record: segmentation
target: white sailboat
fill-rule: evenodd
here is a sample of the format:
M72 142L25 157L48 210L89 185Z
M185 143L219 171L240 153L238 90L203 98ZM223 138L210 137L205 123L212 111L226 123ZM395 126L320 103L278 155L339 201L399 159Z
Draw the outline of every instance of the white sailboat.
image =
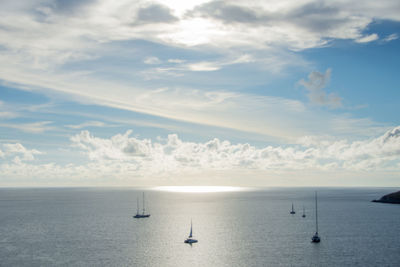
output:
M320 242L320 238L318 234L318 220L317 203L317 192L315 192L315 206L316 216L315 214L316 218L316 233L313 235L312 240L313 243L318 243Z
M187 239L185 239L184 243L193 244L191 243L196 243L199 241L193 238L192 224L192 220L191 223L190 233Z
M294 210L294 206L292 202L292 211L291 209L290 214L295 214L296 212Z
M137 211L136 215L133 216L133 218L146 218L150 217L150 214L146 214L145 211L145 204L144 191L143 194L143 205L142 214L139 213L139 200L137 200Z

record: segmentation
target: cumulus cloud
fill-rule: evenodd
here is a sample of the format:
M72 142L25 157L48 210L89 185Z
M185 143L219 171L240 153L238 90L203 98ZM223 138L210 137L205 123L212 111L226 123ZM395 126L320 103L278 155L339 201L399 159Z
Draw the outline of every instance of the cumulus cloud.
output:
M82 153L88 160L64 165L49 163L32 164L34 157L42 152L27 149L18 143L2 145L3 159L0 165L0 170L4 177L25 179L33 177L61 183L66 181L73 182L104 180L113 184L119 181L143 182L150 181L177 181L183 177L195 177L197 182L207 179L208 175L214 176L212 181L224 178L232 182L234 177L240 180L239 176L256 175L261 182L267 174L276 174L277 184L281 179L294 174L305 173L309 174L317 172L323 175L333 173L335 177L344 174L348 176L382 173L398 173L400 169L400 126L392 129L377 137L365 140L352 141L331 139L323 137L304 137L295 145L256 147L246 143L234 143L216 138L203 142L190 142L182 140L175 134L171 134L164 138L160 138L156 141L144 138L131 137L132 131L128 131L123 134L118 134L108 138L99 138L87 131L83 131L71 137L71 142L75 153ZM190 180L191 184L196 181Z
M171 134L165 139L160 142L153 142L148 139L141 139L130 137L131 131L113 136L109 139L104 139L93 136L86 130L70 138L74 146L80 148L92 161L105 163L104 164L117 162L135 165L135 169L141 173L151 172L153 174L167 172L179 172L183 170L221 170L244 169L269 170L280 170L315 169L320 170L329 169L356 170L393 168L400 160L400 127L396 127L383 135L370 140L356 141L350 142L346 140L325 140L316 142L310 137L303 138L300 145L284 146L269 146L260 148L247 144L233 144L227 140L213 139L204 143L186 142L182 140L175 134Z
M325 73L321 73L317 71L311 72L308 77L308 81L303 80L303 79L299 81L299 84L304 86L308 92L308 97L311 103L319 105L326 106L333 108L336 108L342 106L341 99L340 97L332 93L328 94L324 91L325 86L326 87L330 80L331 73L331 69L327 69Z
M5 157L15 157L14 160L18 161L16 162L21 162L21 158L22 156L22 160L29 161L31 161L35 159L35 155L39 155L43 153L35 149L29 149L25 148L22 144L18 143L13 143L15 144L2 144L4 152L1 152L1 149L0 152L0 156Z

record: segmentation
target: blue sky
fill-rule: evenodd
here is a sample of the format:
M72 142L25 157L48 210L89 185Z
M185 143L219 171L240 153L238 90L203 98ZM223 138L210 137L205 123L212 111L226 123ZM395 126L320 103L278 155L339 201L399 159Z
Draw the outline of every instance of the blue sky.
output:
M103 0L93 1L32 0L20 2L5 1L0 12L0 186L76 186L207 185L284 186L398 186L400 171L400 123L397 111L400 98L400 39L400 6L397 1L338 1L188 1L113 1Z

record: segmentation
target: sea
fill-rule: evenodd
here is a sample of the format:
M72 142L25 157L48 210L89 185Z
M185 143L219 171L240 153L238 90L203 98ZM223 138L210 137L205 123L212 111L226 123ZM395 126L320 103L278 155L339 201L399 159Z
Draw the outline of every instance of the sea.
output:
M0 192L0 266L219 266L400 266L400 205L376 203L370 201L399 189L393 188L250 188L235 192L195 193L167 192L145 188L1 188ZM152 215L148 218L134 219L138 197L142 206L142 192L145 192L146 210ZM318 215L320 243L311 243L311 238L315 232L315 191L318 191ZM183 243L190 231L191 220L193 224L193 235L199 242L192 245ZM293 202L296 215L289 214ZM306 217L302 217L304 205Z

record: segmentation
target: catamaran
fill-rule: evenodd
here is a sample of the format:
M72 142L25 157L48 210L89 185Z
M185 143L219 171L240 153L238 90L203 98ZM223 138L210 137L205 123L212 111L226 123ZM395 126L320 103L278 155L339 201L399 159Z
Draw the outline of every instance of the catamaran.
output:
M290 214L295 214L297 212L294 211L294 207L292 202L292 211L291 209Z
M142 214L140 214L139 209L139 200L137 200L137 211L136 215L133 216L133 218L146 218L150 217L150 214L146 214L145 211L145 204L144 191L143 193L143 205Z
M185 239L184 243L193 244L191 243L196 243L199 241L195 239L194 240L192 233L193 233L192 230L192 220L191 223L190 233L187 239Z
M313 235L312 240L313 243L318 243L320 242L320 238L318 234L318 221L317 204L317 192L315 192L315 209L316 215L315 213L316 223L316 233Z

